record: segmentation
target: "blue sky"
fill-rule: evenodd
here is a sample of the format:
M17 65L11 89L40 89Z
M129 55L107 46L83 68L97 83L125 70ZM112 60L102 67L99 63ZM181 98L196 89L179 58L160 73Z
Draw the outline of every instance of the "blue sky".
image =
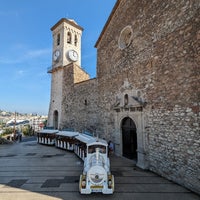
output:
M44 0L0 0L0 72L0 110L13 111L24 113L29 113L48 114L49 103L50 99L50 93L51 75L47 73L47 68L51 66L52 56L52 35L50 28L62 18L74 19L84 29L82 37L82 67L90 74L91 78L96 77L96 50L94 46L107 20L116 1L116 0Z

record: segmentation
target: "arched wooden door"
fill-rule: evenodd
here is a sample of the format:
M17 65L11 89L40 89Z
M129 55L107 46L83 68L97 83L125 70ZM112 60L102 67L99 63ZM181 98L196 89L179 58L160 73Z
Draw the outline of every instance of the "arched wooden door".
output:
M54 129L58 129L58 112L59 111L55 110L53 116L53 123Z
M123 156L129 158L129 159L133 159L137 160L137 135L136 126L134 122L131 118L127 117L122 120L121 128L122 128L122 151Z

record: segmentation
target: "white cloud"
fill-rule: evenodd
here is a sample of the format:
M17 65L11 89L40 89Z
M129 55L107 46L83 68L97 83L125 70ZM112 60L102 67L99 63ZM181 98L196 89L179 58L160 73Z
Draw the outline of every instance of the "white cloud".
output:
M21 76L22 75L24 74L24 70L20 70L16 72L18 73L17 74Z
M51 53L51 49L49 48L47 48L45 49L31 50L27 52L27 55L26 53L25 57L30 58L34 58L43 56L48 55Z
M20 62L16 59L13 60L8 58L0 58L0 64L13 64L18 63Z
M84 54L82 57L82 59L86 59L93 58L97 55L96 54L95 52L89 52L88 54Z
M27 75L26 71L25 71L21 69L20 69L16 71L15 72L14 79L12 80L17 80L22 78L26 76Z
M13 16L18 17L19 15L18 11L2 11L2 9L0 12L0 16L6 17L4 16L10 16L8 17Z
M50 55L51 53L51 48L47 48L43 49L31 50L25 51L27 50L20 51L23 52L19 55L13 55L12 53L12 57L0 57L0 64L16 64L24 62L29 61L32 59L39 59L44 57L49 56L49 59L51 59Z

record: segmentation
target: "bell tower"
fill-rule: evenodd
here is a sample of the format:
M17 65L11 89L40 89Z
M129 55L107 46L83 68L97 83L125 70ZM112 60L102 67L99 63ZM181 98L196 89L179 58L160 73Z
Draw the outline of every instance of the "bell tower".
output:
M55 68L61 66L65 66L72 62L74 62L76 65L81 66L81 39L83 28L78 25L74 20L62 18L62 19L55 24L51 29L53 37L53 47L52 64L53 68Z
M76 66L81 69L81 39L83 28L78 25L75 21L70 19L63 18L57 22L51 29L53 38L52 57L52 66L48 69L48 73L51 73L51 94L47 126L52 127L55 129L59 129L60 127L62 112L62 104L64 85L63 80L66 72L65 68L69 66Z

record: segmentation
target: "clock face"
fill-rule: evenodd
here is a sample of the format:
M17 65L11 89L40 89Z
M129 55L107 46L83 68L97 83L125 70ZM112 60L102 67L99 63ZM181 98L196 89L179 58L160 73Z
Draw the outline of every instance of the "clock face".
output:
M78 59L78 53L74 50L69 50L68 53L68 57L71 61L76 62Z
M54 61L58 61L58 60L60 56L60 51L58 50L56 50L53 55L53 59Z

